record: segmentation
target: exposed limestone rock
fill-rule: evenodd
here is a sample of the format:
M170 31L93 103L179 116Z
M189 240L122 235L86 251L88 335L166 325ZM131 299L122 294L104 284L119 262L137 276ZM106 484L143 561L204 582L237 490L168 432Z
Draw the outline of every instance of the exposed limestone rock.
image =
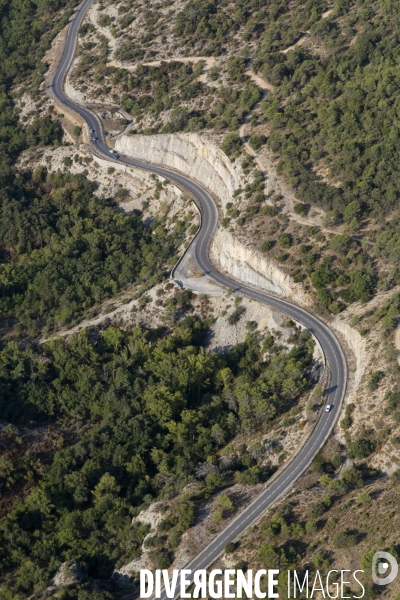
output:
M210 250L210 258L214 264L234 278L240 281L287 298L304 305L310 304L310 298L303 288L301 283L296 284L289 275L285 274L270 261L257 252L254 248L245 246L242 242L233 237L231 233L226 230L219 229L216 234Z
M174 134L122 136L116 141L116 149L123 154L142 160L174 168L202 184L220 200L223 206L231 200L233 192L243 184L242 175L240 167L231 162L224 152L209 140L206 135L191 134Z
M146 509L140 512L138 516L132 519L132 523L138 522L149 524L151 527L151 529L155 529L163 517L162 513L160 511L161 505L162 507L162 502L157 502L152 504Z
M151 530L145 538L143 542L141 556L120 568L115 570L112 576L113 580L120 586L122 587L128 584L141 569L150 569L154 567L149 556L149 552L145 545L146 540L156 534L155 530L158 524L162 520L163 516L160 510L163 502L157 502L152 504L146 509L142 511L138 516L132 519L132 523L139 522L148 524L151 526Z
M348 373L349 378L348 387L345 400L345 405L355 401L357 395L360 389L361 381L364 375L366 369L368 358L368 351L366 345L366 341L355 328L351 327L346 320L348 317L347 311L337 316L331 324L331 327L342 335L348 346L353 353L356 359L356 365L354 370Z
M146 161L171 167L196 180L203 185L220 200L223 207L232 197L232 193L242 185L242 176L240 167L231 162L221 149L214 144L204 135L190 134L145 136L140 135L130 136L123 136L116 141L116 149L129 156ZM281 270L252 248L248 248L225 230L218 230L212 244L210 255L211 260L223 270L238 280L291 299L304 305L310 304L310 299L300 283L296 285L289 275L284 274Z
M68 561L63 563L57 571L55 576L52 582L51 582L54 587L59 587L71 585L86 579L86 575L81 565L76 561Z
M74 67L79 63L79 59L74 59L72 66L67 75L64 85L64 89L66 94L70 99L79 104L84 104L84 98L85 100L84 94L80 91L74 88L72 84L70 79L70 75Z

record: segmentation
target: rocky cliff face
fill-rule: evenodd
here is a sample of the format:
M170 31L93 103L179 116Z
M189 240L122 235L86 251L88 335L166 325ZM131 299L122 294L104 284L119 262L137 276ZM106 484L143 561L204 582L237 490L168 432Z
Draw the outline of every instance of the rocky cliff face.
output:
M234 238L232 234L226 230L218 229L210 249L210 259L215 265L235 279L292 300L301 304L306 305L310 303L310 299L300 283L296 284L289 275L285 274L270 261L259 253L253 248Z
M140 135L130 136L121 136L116 143L117 150L132 157L157 164L162 164L176 169L199 182L218 198L223 206L232 199L232 193L243 184L243 175L240 168L230 161L223 151L204 135L192 134L173 134L144 136ZM210 258L218 267L238 280L291 299L302 304L309 304L310 300L300 284L295 284L291 278L254 249L235 238L227 230L218 230L211 246Z
M240 167L231 161L219 147L208 140L206 135L190 134L174 134L121 136L116 143L116 149L123 154L142 160L174 168L202 184L219 199L223 207L231 200L233 192L243 185L243 176Z
M339 421L344 417L345 405L351 403L358 405L357 398L363 386L362 381L365 374L368 360L368 353L366 341L355 328L351 327L347 321L349 317L348 311L346 311L335 318L330 325L346 343L354 359L350 359L351 368L348 368L348 378L347 389L342 412ZM339 428L337 434L341 442L345 443L344 431ZM349 355L347 359L349 363Z
M84 104L85 95L74 87L71 81L71 74L73 70L77 65L79 63L79 59L74 59L72 66L67 75L64 85L64 89L66 94L70 99L79 104Z

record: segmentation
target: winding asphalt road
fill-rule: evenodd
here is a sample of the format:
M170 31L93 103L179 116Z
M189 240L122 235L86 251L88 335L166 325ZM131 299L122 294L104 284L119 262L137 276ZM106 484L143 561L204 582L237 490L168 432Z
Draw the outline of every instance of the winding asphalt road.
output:
M176 172L157 165L149 164L120 155L119 163L153 172L174 181L188 190L196 199L202 214L202 225L192 244L193 255L200 269L211 279L221 285L285 312L306 327L318 340L324 352L326 362L329 366L331 375L329 388L326 395L326 403L334 406L330 412L323 411L309 439L282 473L203 550L196 557L186 568L191 570L204 569L211 565L223 552L226 544L237 538L285 493L289 490L310 464L327 439L332 430L340 410L346 387L347 373L345 358L336 337L324 323L301 308L286 301L238 283L216 270L210 262L208 256L208 249L218 221L217 207L209 193L197 183ZM97 139L93 144L95 152L110 160L114 159L103 137L101 124L98 116L86 108L78 105L67 97L62 86L74 55L78 31L83 19L93 0L84 0L72 19L67 36L64 53L50 84L50 92L57 101L81 116L89 129L94 129ZM167 598L164 591L160 598Z

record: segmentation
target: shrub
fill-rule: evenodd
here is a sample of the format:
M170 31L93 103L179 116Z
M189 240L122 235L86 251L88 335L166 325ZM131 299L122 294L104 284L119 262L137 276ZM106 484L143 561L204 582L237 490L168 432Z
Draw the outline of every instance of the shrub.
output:
M325 511L325 508L322 503L312 503L310 507L309 514L309 516L313 519L315 519L323 515Z
M195 235L198 229L198 226L196 224L192 224L188 230L187 232L189 236Z
M229 542L225 547L225 553L229 554L230 553L234 552L236 548L236 544L233 542Z
M267 252L271 250L274 244L275 243L271 240L266 240L268 241L264 241L261 247L264 252Z
M306 216L308 212L308 208L306 204L302 203L296 203L293 208L294 212L302 216Z
M157 549L150 552L149 555L156 569L167 569L171 565L173 560L172 555L168 550L164 549Z
M173 530L169 535L169 537L168 537L171 548L174 549L178 547L182 536L181 532L177 530Z
M352 416L351 416L354 409L354 405L355 404L351 403L346 406L345 412L345 416L340 423L341 428L345 430L346 430L350 428L353 422Z
M346 431L347 430L351 427L352 423L352 418L348 416L345 416L340 422L340 427Z
M101 27L106 27L111 25L112 21L111 17L108 15L101 15L98 19L98 25Z
M249 143L252 148L256 151L260 149L267 141L267 137L264 135L252 135L249 140Z
M218 506L214 514L214 520L218 522L227 517L229 513L231 513L235 511L234 505L230 499L227 495L220 495L217 499Z
M336 548L348 548L357 545L358 541L357 535L350 533L345 529L337 534L334 538L334 544Z
M313 534L317 532L317 525L312 521L307 521L305 528L307 534Z
M363 270L357 270L350 273L352 288L351 287L352 295L352 301L360 300L363 302L370 300L373 296L373 288L374 290L373 280L370 274Z
M314 394L312 394L316 397L321 397L323 394L323 390L321 386L319 385L317 385L314 391Z
M323 225L326 227L331 227L339 225L341 220L340 215L336 210L333 210L326 213L324 218L323 221Z
M207 486L208 487L215 488L219 488L224 486L225 485L225 481L224 479L219 473L215 472L216 473L212 473L206 477L205 482Z
M286 261L288 259L289 255L289 254L281 252L277 257L277 260L282 263Z
M365 571L371 572L372 568L372 563L373 557L375 553L375 550L371 550L366 553L362 556L360 564L360 568L364 570Z
M119 200L126 199L130 194L129 190L125 188L119 188L115 194L115 197Z
M274 217L278 214L278 210L274 207L269 205L267 205L262 208L261 213L262 214L270 217Z
M275 344L275 341L273 336L271 335L267 335L264 339L262 343L262 348L264 352L270 352L273 348Z
M353 488L358 488L362 487L363 483L363 479L361 471L358 469L353 467L353 468L344 471L342 478L342 480L348 487Z
M312 470L318 473L324 473L326 468L325 465L325 461L320 451L318 453L315 457L312 463Z
M259 206L256 205L246 206L246 212L251 216L255 216L260 211Z
M222 143L222 148L225 153L229 157L236 153L240 151L241 146L241 142L239 137L234 133L232 132L227 134Z
M390 411L396 410L400 405L400 391L393 391L387 395L387 404Z
M367 457L374 452L376 447L374 442L370 440L362 438L361 438L349 444L348 453L350 458L362 459Z
M369 379L368 383L368 387L370 391L375 391L378 387L380 382L383 378L384 377L384 373L383 372L378 370L371 373Z
M254 485L258 483L262 480L262 475L261 470L258 466L254 466L242 472L235 472L235 479L237 483L245 485Z
M178 507L180 516L179 519L179 531L183 532L190 528L193 524L195 520L195 506L194 502L184 497L180 502Z
M281 557L279 551L275 549L270 545L264 545L260 547L257 555L258 559L268 568L275 568L279 567L281 561Z
M238 323L242 315L246 310L246 308L242 306L238 306L231 315L228 316L227 320L229 324L230 325L234 325Z
M278 237L278 243L281 247L285 248L289 248L291 245L291 238L289 234L280 234Z
M336 252L340 254L346 254L351 246L352 241L350 237L346 234L338 234L333 236L329 244L330 248Z
M158 524L157 529L161 533L170 531L178 522L179 521L179 517L175 515L170 515L164 519Z
M371 501L371 496L367 493L369 492L363 491L365 492L361 492L357 499L360 503L365 504L369 504Z
M358 201L354 201L349 203L343 212L343 220L345 223L349 223L353 221L353 219L357 219L360 217L361 213L361 206L359 202Z
M73 160L69 157L65 157L62 162L63 162L63 164L67 167L71 167L73 163Z

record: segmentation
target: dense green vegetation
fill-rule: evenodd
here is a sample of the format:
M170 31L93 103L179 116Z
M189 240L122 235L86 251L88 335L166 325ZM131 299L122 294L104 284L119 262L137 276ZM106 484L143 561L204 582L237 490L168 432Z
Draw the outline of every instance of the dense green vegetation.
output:
M229 85L214 89L195 81L201 65L197 65L190 74L188 66L164 63L160 68L140 67L139 77L105 65L97 72L99 93L103 93L106 79L110 90L120 84L135 107L134 114L137 118L148 112L157 116L164 110L179 108L193 97L201 98L198 111L187 110L187 115L175 114L165 131L196 130L203 128L233 129L242 121L239 109L248 110L256 101L242 100L241 94L253 97L252 85L244 73L247 58L255 59L252 67L275 86L275 92L267 95L258 114L258 123L267 122L270 134L268 144L280 159L278 171L290 181L302 202L319 204L329 211L334 211L333 219L344 221L355 232L362 217L380 217L397 204L400 192L400 179L398 167L399 42L397 6L393 0L335 0L332 14L322 18L329 5L324 0L288 3L284 0L266 4L260 0L227 2L214 0L197 0L188 3L176 13L173 31L175 41L185 48L186 54L221 56L237 48L239 52L209 74L216 79L226 74ZM117 58L137 61L151 59L147 45L154 37L154 27L157 22L169 26L160 7L149 8L143 16L144 36L134 44L124 21L138 18L136 2L120 8L122 15L108 23L116 35L124 39L117 52ZM311 42L286 53L281 52L301 38L304 32L309 32ZM90 69L92 59L87 53L80 67ZM251 52L245 42L251 42L255 50ZM180 73L178 82L172 72ZM318 175L324 171L324 180ZM98 48L93 51L99 57Z
M168 568L183 532L194 524L198 504L217 490L235 482L249 486L266 480L271 472L247 446L228 443L236 436L266 431L277 418L293 407L306 386L313 345L306 332L296 336L296 346L288 353L270 337L254 333L224 356L204 352L203 342L208 324L182 314L190 305L190 292L181 292L164 303L170 329L150 330L109 328L82 332L68 340L54 340L42 346L5 341L0 349L0 414L10 424L1 436L0 477L1 504L0 553L1 600L13 600L44 588L63 560L80 560L91 578L107 580L114 568L138 557L148 528L130 519L156 499L163 500L168 514L148 542L155 567ZM397 220L377 225L372 247L349 238L368 217L383 218L398 202L400 186L398 171L398 17L393 0L336 0L332 17L322 21L325 1L289 2L195 0L188 3L175 18L174 32L188 52L221 56L233 39L257 44L254 68L277 88L275 94L269 94L252 122L268 123L270 136L252 135L249 143L257 150L267 141L279 161L278 171L294 186L301 201L294 210L304 216L315 201L327 210L326 226L344 223L347 233L326 237L316 228L308 228L303 236L290 228L274 206L265 207L263 174L253 171L253 182L236 192L251 200L244 215L230 202L223 224L242 223L259 213L270 218L261 247L292 267L298 282L307 276L324 308L337 313L349 302L370 300L376 282L372 255L396 265L400 246ZM45 67L40 60L54 33L66 22L73 4L8 0L2 7L0 27L0 316L3 326L19 323L13 330L33 335L76 323L94 305L137 282L159 283L185 233L181 222L169 236L159 218L146 230L138 215L119 214L113 200L93 197L95 186L83 177L64 174L48 175L45 169L22 173L11 167L21 150L45 144L60 145L61 129L50 117L38 118L23 130L14 117L10 87L27 82L35 100ZM232 161L241 156L241 143L235 132L246 114L263 96L244 74L249 48L226 62L226 83L215 89L197 81L202 67L173 62L156 67L139 66L135 73L106 65L108 40L87 41L94 27L82 27L83 50L76 75L83 80L93 75L98 97L110 91L138 123L149 114L158 119L163 111L170 111L165 125L161 119L143 133L193 131L209 128L230 131L222 145ZM362 536L341 526L340 500L375 475L364 466L345 471L340 479L330 478L342 464L340 448L330 454L318 454L307 476L318 474L324 495L309 506L307 515L295 513L296 499L261 526L256 562L261 568L286 568L312 553L312 568L329 569L326 555L315 552L317 531L323 531L335 549L357 546ZM390 431L353 430L353 405L349 405L342 423L350 457L361 461L380 449ZM149 45L159 18L157 10L144 11L146 40L139 46L124 40L116 54L118 60L139 61L149 57ZM375 314L385 336L395 328L399 312L399 297L394 297ZM18 451L40 432L53 431L55 441L34 459ZM213 520L217 523L234 514L234 502L225 494L219 496ZM113 597L106 592L64 591L64 600L100 600ZM285 55L280 51L298 40L305 30L311 33L314 51L299 48ZM387 394L386 414L399 421L399 394L395 390ZM388 375L373 370L367 384L373 393ZM128 1L117 27L126 28L135 20ZM227 322L235 324L245 310L237 299ZM116 27L115 17L101 16L99 25ZM175 496L190 482L192 491L174 502ZM362 491L357 501L369 505L372 496ZM377 323L362 318L360 333ZM395 265L389 277L400 282L400 271ZM252 166L246 157L242 168ZM317 174L325 171L325 183Z
M218 82L215 88L197 81L203 65L188 66L178 62L162 63L160 67L140 66L135 74L103 64L96 71L97 93L122 91L124 105L136 121L132 131L143 133L197 131L205 128L228 132L222 145L231 160L241 160L245 174L254 173L254 164L246 155L243 160L241 143L235 132L246 114L262 98L260 90L247 77L248 58L253 59L252 68L276 88L267 94L251 119L251 125L261 125L265 134L254 133L248 141L259 150L266 140L276 159L279 173L293 186L299 199L294 211L305 217L316 202L326 210L324 225L330 227L342 226L344 233L313 247L308 242L308 230L285 241L285 221L269 220L261 246L277 260L290 268L296 281L314 288L320 307L336 314L354 301L371 299L376 289L387 289L400 281L398 221L396 216L385 222L382 218L396 208L399 194L397 114L398 110L398 40L396 7L392 1L336 0L332 13L322 18L329 5L325 1L264 3L258 0L229 2L213 0L195 0L176 12L173 26L169 24L160 6L149 8L143 16L146 33L133 44L129 30L122 27L122 20L134 17L141 20L134 2L120 7L121 17L112 17L109 26L123 40L117 53L119 58L137 62L152 59L155 23L173 33L173 38L187 56L217 56L223 59L208 72L208 81ZM241 227L257 215L278 216L279 210L264 206L262 189L255 193L245 211L234 206L221 223L228 228L234 219ZM93 67L91 56L99 58L99 47L93 49L84 41L91 28L82 36L84 55L81 64L88 74ZM370 243L359 244L349 237L359 232L360 227L367 227ZM310 39L287 53L282 52L301 38L307 31ZM165 56L176 56L174 45ZM140 51L141 55L129 56L123 53ZM120 97L116 92L115 101L120 104Z
M397 204L400 192L398 129L397 122L398 107L399 49L397 8L394 2L361 0L336 1L332 15L325 20L310 19L306 12L296 20L290 15L292 26L305 30L309 29L320 49L313 53L301 47L285 55L280 52L286 41L264 35L255 67L277 87L277 92L266 99L264 116L271 128L269 143L272 149L281 155L280 172L286 175L303 201L318 203L328 210L335 209L343 214L350 203L357 202L358 213L353 215L355 229L360 213L380 218ZM329 180L341 182L338 187L319 180L311 167L329 168ZM281 16L274 25L276 32L281 32L287 17L285 4L281 3Z
M218 453L236 433L266 430L274 419L292 406L306 386L305 372L311 364L313 345L308 332L301 333L297 344L289 353L273 346L267 360L263 361L259 338L254 333L226 355L206 354L202 346L206 325L190 316L176 324L172 332L106 329L99 334L85 330L69 340L57 339L40 347L29 345L21 350L14 341L7 344L0 353L0 412L11 423L36 425L53 422L67 427L75 423L75 439L55 453L38 483L24 499L17 500L11 511L0 520L0 576L18 591L27 592L43 585L63 560L73 558L87 563L90 576L108 578L115 565L127 562L140 554L141 540L148 529L130 525L132 515L155 498L170 498L192 480L199 462L219 464ZM266 476L245 448L220 464L222 476L206 478L205 491L229 481L235 471L242 474L243 483L254 483ZM196 495L175 522L177 535L193 523ZM0 474L3 486L13 486L13 466L9 464ZM155 558L161 562L170 556L176 540L161 544L165 552Z
M31 175L22 176L16 181L21 181L19 199L10 194L1 203L0 246L3 262L0 266L0 316L16 319L34 334L45 325L48 332L61 325L74 323L90 307L115 294L118 290L138 281L151 279L155 284L163 275L167 263L174 259L177 244L184 233L167 234L160 218L154 221L151 229L146 229L139 216L120 213L113 201L92 196L96 186L82 176L63 174L46 175L45 169L38 169Z
M1 318L8 315L21 318L28 326L39 312L46 313L50 304L39 306L41 290L36 290L36 298L21 297L27 291L28 283L38 275L38 269L44 267L45 246L49 241L52 226L56 220L56 207L49 202L49 198L28 173L21 176L12 164L23 149L49 144L60 145L61 127L49 117L36 117L31 124L23 128L16 117L11 96L12 89L22 85L24 91L29 91L36 101L39 96L39 87L47 66L41 61L53 37L68 21L74 2L51 2L41 0L35 4L22 0L3 3L1 10L0 29L0 204L1 223L0 240ZM37 325L33 325L32 332L37 331ZM53 245L57 241L53 235ZM38 279L35 285L40 286Z
M39 118L29 127L24 129L19 125L13 110L11 95L11 87L24 84L24 91L30 90L36 99L38 98L38 87L47 69L46 65L41 61L55 34L64 27L68 20L75 2L71 0L60 0L53 2L46 0L40 0L34 5L26 0L10 0L2 4L0 18L0 178L0 193L4 194L8 189L14 176L14 171L9 167L20 151L27 147L39 144L59 143L60 129L47 118Z
M253 68L276 87L276 92L267 96L259 116L259 122L267 121L270 128L269 145L281 158L279 169L296 189L299 197L305 202L318 203L328 210L336 209L355 229L361 214L381 217L396 204L400 194L399 155L397 116L398 112L399 48L397 7L394 1L350 0L336 0L332 14L325 19L321 18L328 5L323 1L288 3L282 0L268 5L257 0L245 3L239 0L232 4L207 0L188 3L177 16L175 33L187 44L193 39L198 43L213 40L225 45L228 33L256 43L257 51ZM305 31L309 31L315 47L313 51L300 46L285 54L281 52L298 40ZM238 80L244 67L244 61L238 57L227 69ZM325 168L329 169L329 180L336 185L322 182L314 171ZM352 216L346 215L345 208L352 202L358 203Z

